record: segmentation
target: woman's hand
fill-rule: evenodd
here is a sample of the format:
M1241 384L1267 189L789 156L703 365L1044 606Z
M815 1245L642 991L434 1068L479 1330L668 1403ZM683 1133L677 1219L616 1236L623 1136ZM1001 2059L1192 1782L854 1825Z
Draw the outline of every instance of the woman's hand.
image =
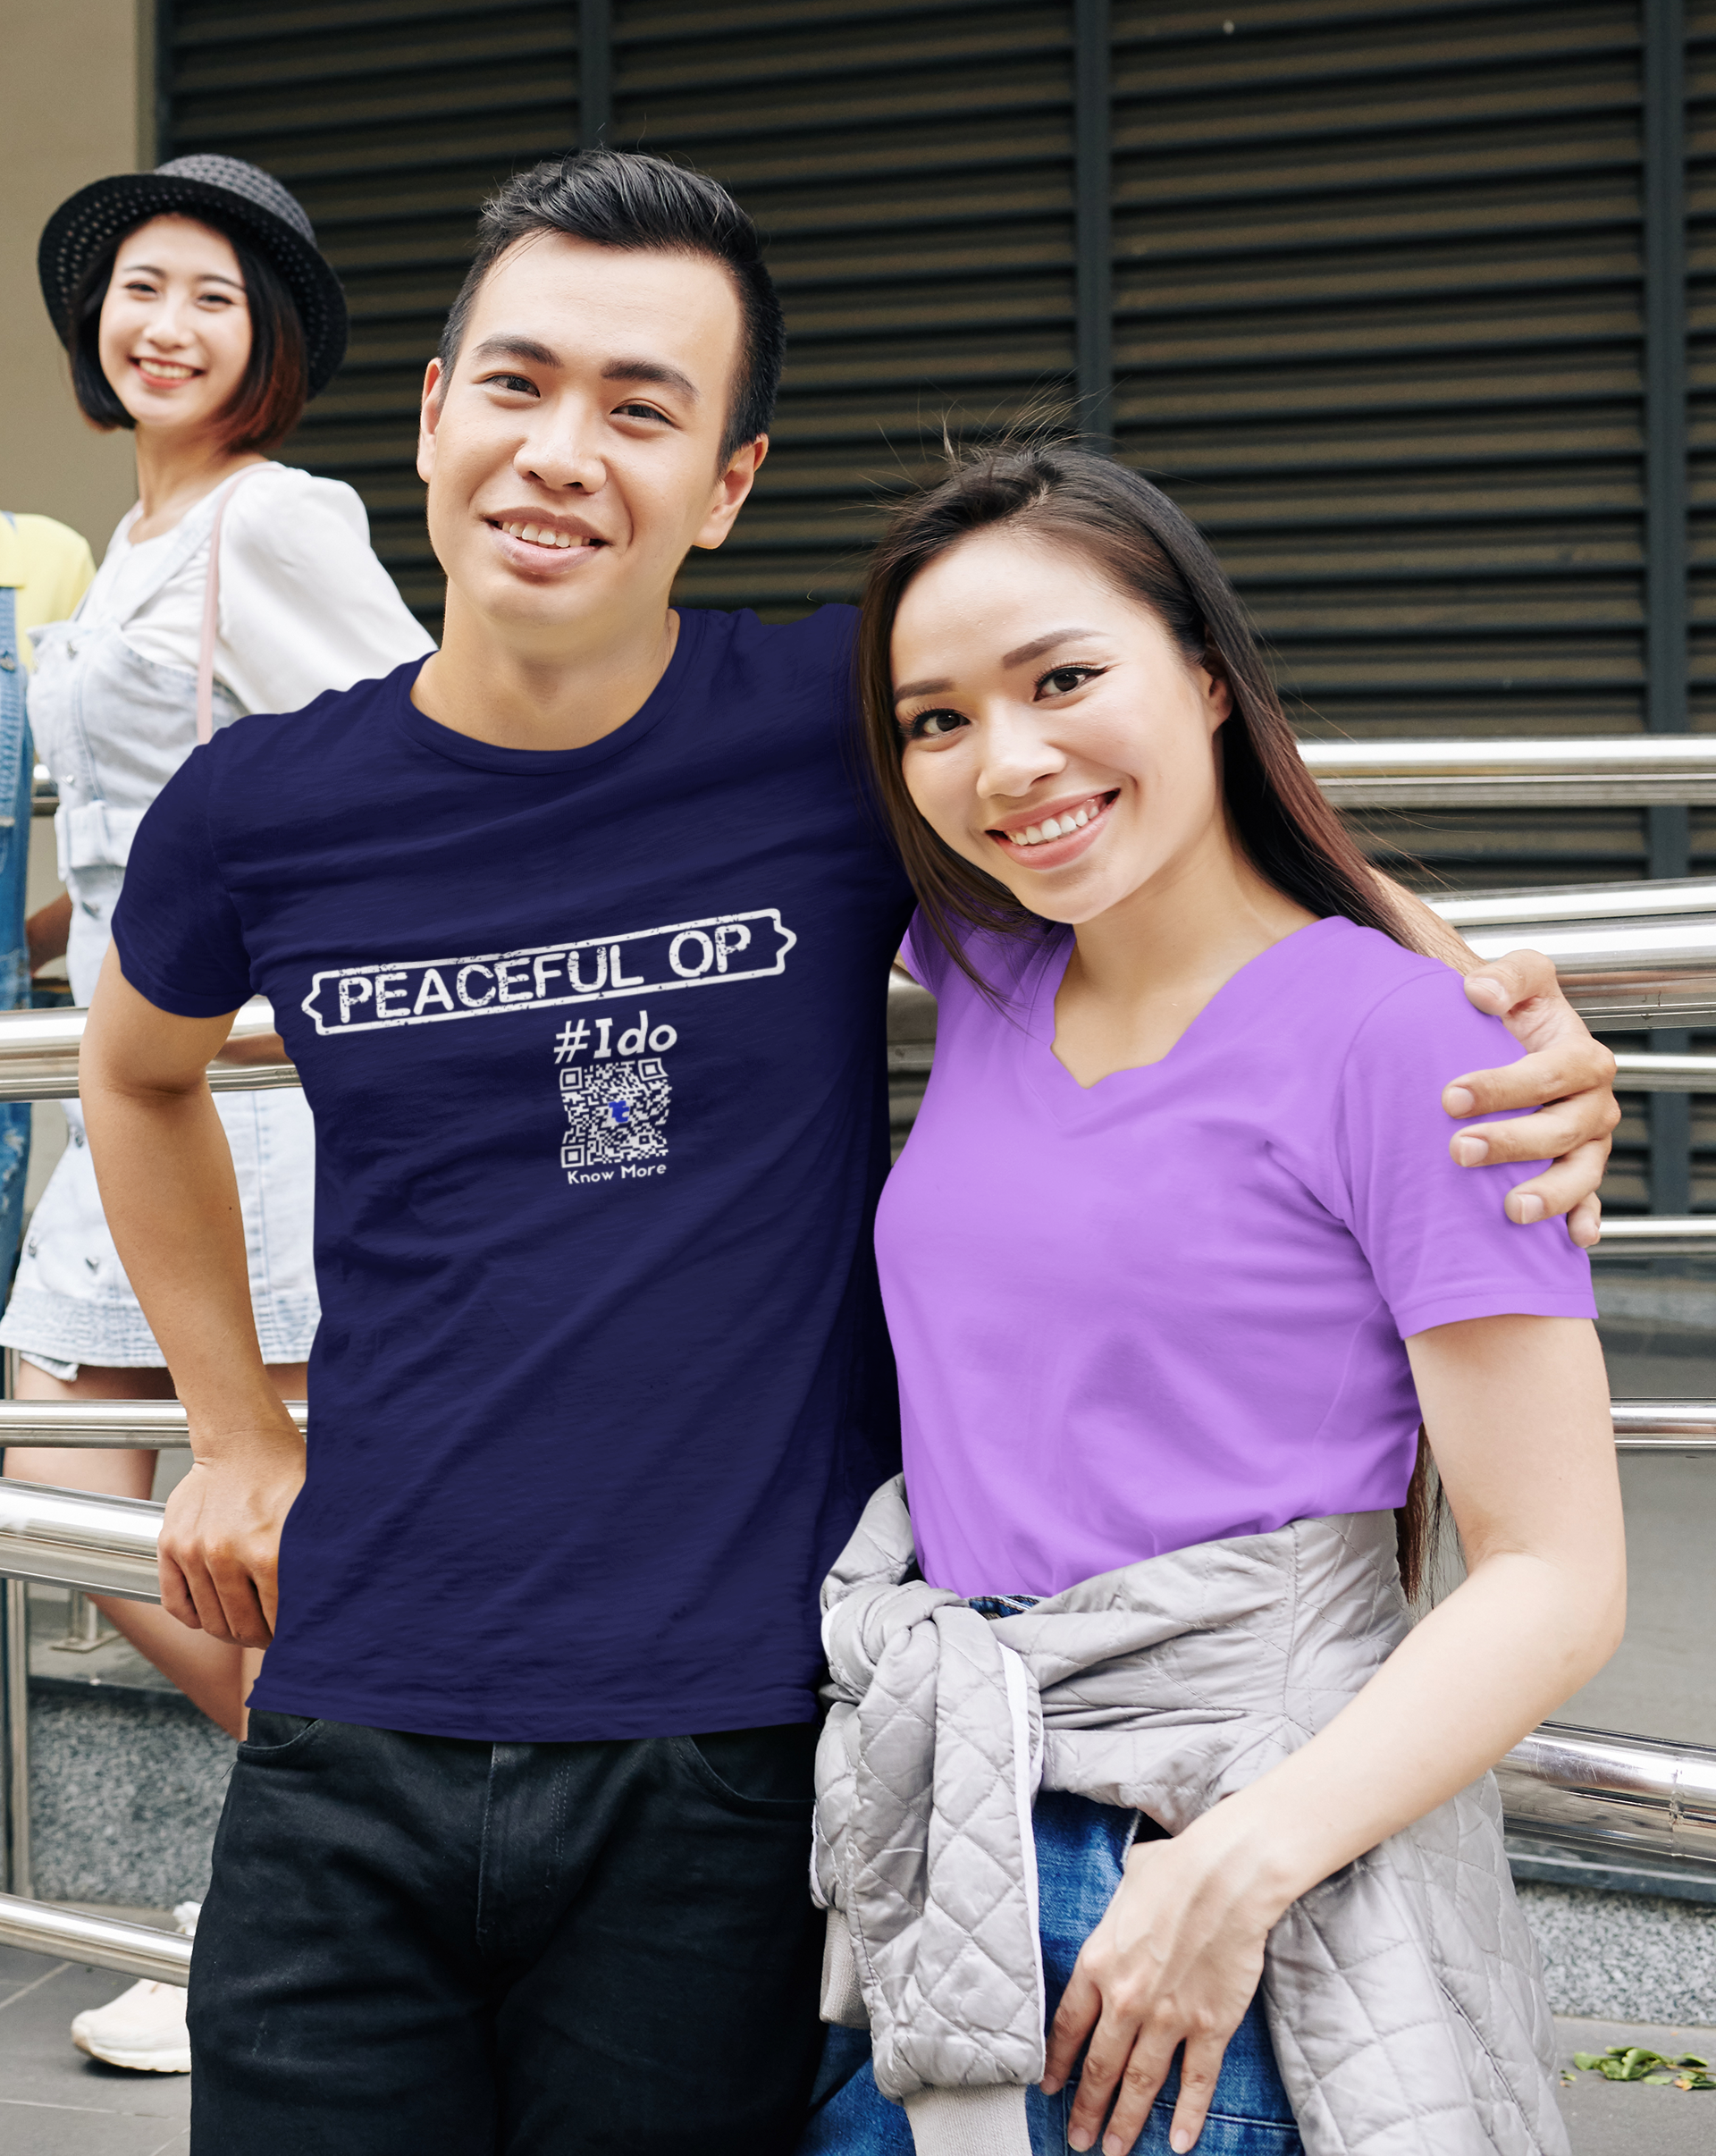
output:
M1083 2152L1101 2142L1104 2156L1125 2156L1143 2127L1179 2045L1185 2047L1170 2140L1175 2152L1190 2151L1202 2130L1228 2042L1249 2008L1261 1976L1266 1937L1285 1905L1258 1879L1243 1849L1229 1848L1219 1807L1176 1840L1140 1842L1130 1853L1121 1885L1099 1924L1084 1943L1050 2032L1043 2090L1051 2095L1066 2084L1088 2036L1089 2046L1068 2127L1069 2147Z
M290 1057L281 1035L277 1032L239 1038L230 1037L213 1060L214 1064L227 1065L290 1064Z

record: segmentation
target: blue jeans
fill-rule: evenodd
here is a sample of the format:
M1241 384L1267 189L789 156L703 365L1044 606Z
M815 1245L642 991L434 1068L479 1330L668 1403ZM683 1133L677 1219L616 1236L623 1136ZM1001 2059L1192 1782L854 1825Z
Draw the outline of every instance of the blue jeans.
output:
M1048 2016L1052 2021L1079 1952L1115 1895L1132 1835L1134 1815L1063 1792L1045 1792L1039 1799L1033 1818L1039 1876L1039 1916ZM1198 2156L1303 2156L1301 2141L1280 2077L1261 2008L1255 2000L1228 2046L1208 2118L1197 2146ZM880 2095L873 2081L868 2032L830 2027L809 2124L796 2156L913 2156L913 2138L904 2110ZM1048 2098L1037 2087L1027 2091L1026 2106L1033 2156L1064 2156L1076 2084ZM1169 2132L1180 2078L1179 2054L1135 2147L1135 2156L1169 2156Z
M30 988L24 923L34 757L27 720L25 676L13 587L0 585L0 810L12 812L0 824L0 1009L29 1008ZM0 1302L4 1301L19 1253L30 1135L30 1108L27 1103L0 1104Z

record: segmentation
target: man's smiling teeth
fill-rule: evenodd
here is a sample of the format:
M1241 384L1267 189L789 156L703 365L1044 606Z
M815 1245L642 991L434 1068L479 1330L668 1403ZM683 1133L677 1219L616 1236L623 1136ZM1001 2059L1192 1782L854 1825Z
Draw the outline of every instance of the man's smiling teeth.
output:
M1030 825L1024 831L1007 834L1014 846L1031 846L1069 835L1076 830L1084 828L1098 812L1096 804L1086 804L1073 813L1070 813L1058 818L1049 817L1040 824Z
M531 523L507 522L499 527L509 536L530 543L561 549L568 549L584 545L594 545L597 542Z

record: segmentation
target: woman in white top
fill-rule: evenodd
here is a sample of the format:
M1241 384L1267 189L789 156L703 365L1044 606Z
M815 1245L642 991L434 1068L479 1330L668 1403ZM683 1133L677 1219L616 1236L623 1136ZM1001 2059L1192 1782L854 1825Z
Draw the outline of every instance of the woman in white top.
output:
M41 242L42 288L72 358L74 390L94 425L135 430L139 501L119 525L99 573L72 619L35 632L38 670L29 701L38 753L58 781L60 864L68 894L29 922L33 964L66 953L75 1002L89 999L136 827L160 788L209 730L253 711L284 712L419 656L433 645L369 547L365 510L351 488L267 459L339 365L347 335L344 298L299 204L269 175L233 159L196 156L85 188L54 215ZM36 1399L172 1397L172 1382L107 1234L76 1103L67 1104L71 1141L33 1217L0 1338L19 1353L19 1395ZM318 1309L311 1258L313 1130L301 1092L274 1090L219 1097L239 1175L259 1341L283 1397L301 1399ZM101 1602L111 1622L222 1726L239 1735L248 1678L239 1650L185 1630L152 1604ZM152 1486L154 1453L13 1449L6 1471L27 1478L143 1497Z

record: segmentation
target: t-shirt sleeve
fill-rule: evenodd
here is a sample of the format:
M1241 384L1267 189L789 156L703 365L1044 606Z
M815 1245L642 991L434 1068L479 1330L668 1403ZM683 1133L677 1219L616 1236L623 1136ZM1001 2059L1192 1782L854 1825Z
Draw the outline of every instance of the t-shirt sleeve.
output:
M1544 1162L1461 1168L1449 1157L1449 1142L1459 1126L1441 1107L1441 1089L1456 1074L1510 1063L1519 1051L1502 1024L1471 1006L1458 976L1441 969L1406 982L1380 999L1352 1041L1337 1085L1334 1133L1336 1187L1350 1227L1363 1250L1402 1339L1438 1325L1509 1313L1595 1318L1588 1258L1571 1243L1560 1218L1521 1226L1507 1219L1502 1205L1509 1189L1536 1173Z
M262 475L236 489L225 522L222 543L219 672L248 711L293 712L329 689L345 690L360 679L381 677L435 648L371 548L363 502L349 486L290 472Z
M928 923L921 909L913 912L902 944L901 957L913 980L934 995L940 995L946 970L952 963L949 953Z
M150 806L136 832L112 925L124 977L150 1004L171 1014L193 1018L215 1017L233 1011L252 994L250 966L239 917L218 865L210 830L208 794L215 746L196 749Z

